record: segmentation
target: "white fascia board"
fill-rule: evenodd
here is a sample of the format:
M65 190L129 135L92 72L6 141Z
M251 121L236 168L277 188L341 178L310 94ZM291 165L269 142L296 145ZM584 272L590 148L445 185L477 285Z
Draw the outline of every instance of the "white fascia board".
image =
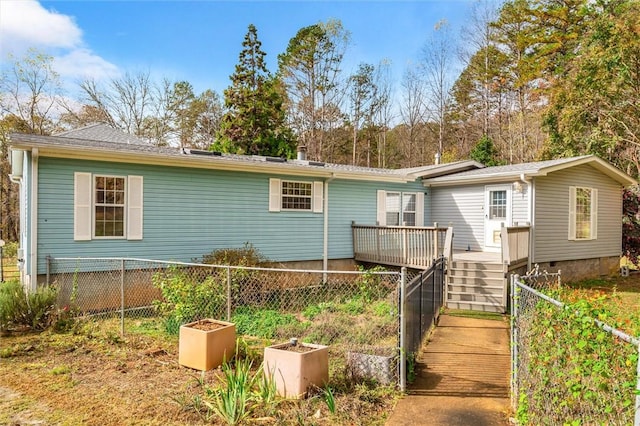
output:
M526 178L534 176L534 174L523 172L519 173L510 172L506 173L489 175L477 175L453 178L442 180L431 180L427 179L422 182L425 187L441 187L461 185L476 184L503 183L512 180L516 180L520 181L522 174Z

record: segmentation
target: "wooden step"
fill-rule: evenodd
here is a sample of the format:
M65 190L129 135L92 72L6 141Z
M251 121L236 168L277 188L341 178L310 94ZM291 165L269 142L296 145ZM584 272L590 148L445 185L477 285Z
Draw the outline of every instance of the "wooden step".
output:
M499 306L503 306L503 297L502 293L498 294L497 293L493 294L466 293L461 292L448 292L448 302L474 302L490 304Z
M486 270L464 269L450 269L447 274L451 277L462 277L487 278L504 279L504 273L501 271Z
M467 285L490 286L494 286L501 287L504 285L505 279L501 277L484 277L462 276L449 276L447 283L454 285Z
M504 286L494 285L471 284L457 283L448 283L447 288L449 292L471 293L486 294L503 294Z
M451 262L451 269L461 269L484 270L499 271L503 271L503 265L500 263L471 262L468 261L455 261Z
M488 312L505 313L505 308L501 306L497 306L493 304L481 303L483 302L456 301L446 300L446 306L451 309L456 309L476 311Z

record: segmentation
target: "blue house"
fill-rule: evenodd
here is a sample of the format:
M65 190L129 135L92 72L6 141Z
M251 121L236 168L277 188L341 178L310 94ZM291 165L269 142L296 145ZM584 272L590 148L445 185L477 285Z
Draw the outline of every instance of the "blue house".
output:
M20 184L20 254L24 284L33 289L46 273L46 257L123 257L191 261L220 248L239 248L248 241L269 260L307 268L326 269L352 266L354 259L391 264L405 264L411 240L386 236L396 247L386 247L386 256L393 250L403 251L405 262L388 261L379 252L382 234L438 224L453 229L453 250L450 280L459 272L467 278L451 284L449 295L469 293L469 286L493 286L491 282L469 283L471 263L520 266L540 263L550 270L558 268L571 272L609 273L617 269L621 251L622 188L637 182L602 159L590 156L487 168L473 160L396 170L368 168L308 161L301 155L295 160L257 156L232 155L170 147L152 147L133 137L104 125L94 125L52 136L13 134L9 137L12 154L12 179ZM504 281L502 268L495 275ZM476 297L461 297L472 303Z

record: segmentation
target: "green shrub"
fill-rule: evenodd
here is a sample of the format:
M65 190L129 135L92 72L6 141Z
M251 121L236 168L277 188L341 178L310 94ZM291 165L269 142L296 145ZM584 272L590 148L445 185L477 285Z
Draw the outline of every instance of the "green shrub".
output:
M218 265L226 265L252 267L257 266L262 266L269 261L249 242L245 242L242 248L233 248L219 249L203 256L201 262L205 264Z
M158 273L153 276L154 285L160 289L163 297L163 301L156 301L155 306L164 317L166 331L171 334L177 334L181 325L202 318L218 318L222 316L226 302L226 278L221 274L206 275L200 282L185 270L173 266L167 271Z
M0 330L5 331L15 328L28 327L34 330L43 330L52 324L56 316L56 309L57 289L50 286L39 287L35 292L26 293L21 283L17 280L13 280L0 284Z
M3 248L2 249L2 253L4 258L10 258L17 257L18 242L7 242Z

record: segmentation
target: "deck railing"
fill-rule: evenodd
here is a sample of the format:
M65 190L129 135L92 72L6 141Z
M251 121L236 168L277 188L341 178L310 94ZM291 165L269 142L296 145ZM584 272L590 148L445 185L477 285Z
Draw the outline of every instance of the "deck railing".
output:
M428 227L384 226L368 225L360 225L352 223L354 255L354 260L388 265L414 267L421 269L429 268L435 259L441 256L448 256L445 249L451 247L452 232L450 228Z
M502 249L502 260L503 264L514 265L528 260L529 254L530 226L526 226L522 226L502 227L501 231Z

